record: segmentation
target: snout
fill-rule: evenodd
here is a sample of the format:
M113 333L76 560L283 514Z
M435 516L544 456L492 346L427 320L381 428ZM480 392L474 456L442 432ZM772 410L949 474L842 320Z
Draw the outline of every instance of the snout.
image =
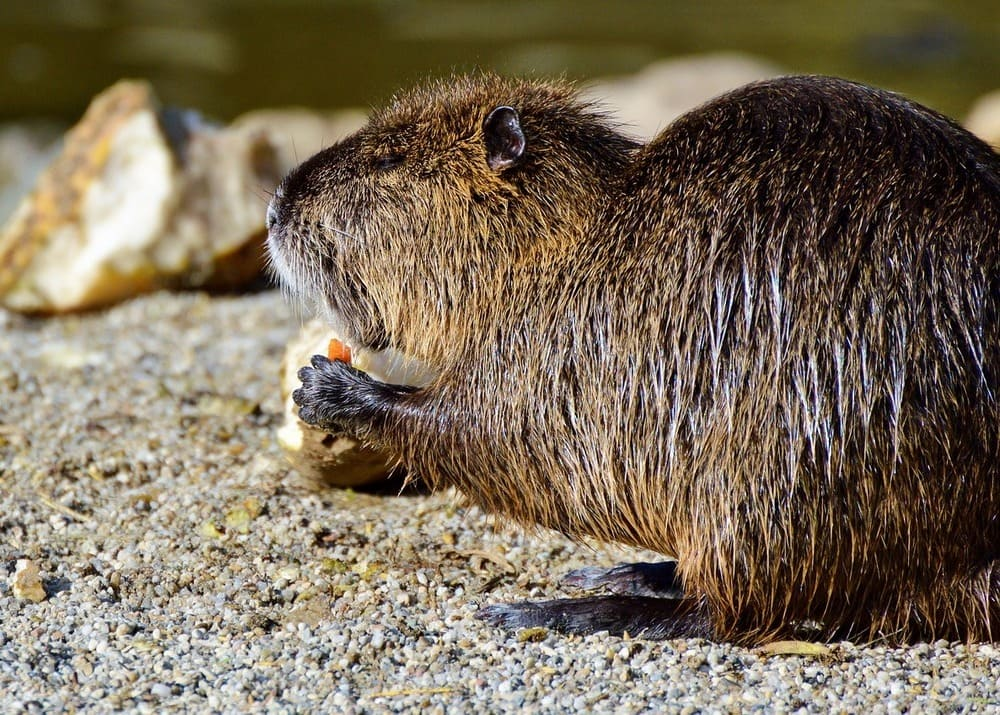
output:
M282 227L281 222L283 198L280 187L275 192L267 206L265 218L265 226L268 234L267 241L268 250L271 254L273 260L275 252L279 250L281 242Z
M265 225L267 232L267 248L273 264L280 267L289 256L283 255L289 252L301 250L295 246L301 223L301 218L298 214L299 209L294 198L289 195L286 184L287 176L275 190L267 206L265 217Z
M308 213L318 197L322 195L324 184L321 176L323 164L320 160L326 152L320 152L293 169L285 176L275 190L267 207L265 218L265 226L268 233L268 246L271 253L289 247L283 246L297 230L301 228L304 218L303 212Z
M337 167L341 165L345 150L342 145L336 145L318 153L290 171L274 191L265 214L269 260L273 273L280 283L294 292L306 287L326 284L330 269L330 258L336 249L329 232L336 233L336 229L325 229L327 222L336 223L330 213L331 204L335 204L342 183Z
M267 232L267 238L266 242L270 268L275 279L281 284L290 288L296 284L295 271L291 268L296 262L290 252L294 249L289 245L288 204L282 182L275 191L267 207L265 217L265 225Z

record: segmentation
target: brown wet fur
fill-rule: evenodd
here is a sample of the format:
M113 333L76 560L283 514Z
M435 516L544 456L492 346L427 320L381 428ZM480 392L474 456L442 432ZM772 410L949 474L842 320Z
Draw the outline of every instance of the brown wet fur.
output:
M636 545L676 557L686 591L705 605L715 637L747 644L817 626L819 637L904 642L935 639L992 640L1000 634L1000 157L948 119L896 95L830 78L787 78L748 85L688 113L646 146L631 142L568 85L477 75L433 83L399 96L359 133L304 163L285 180L273 205L271 241L277 267L294 292L334 303L355 339L421 358L441 371L436 383L400 398L389 421L366 430L369 440L397 454L410 470L436 485L451 485L492 513L571 534ZM482 122L500 104L516 108L527 141L523 160L498 172L487 165Z

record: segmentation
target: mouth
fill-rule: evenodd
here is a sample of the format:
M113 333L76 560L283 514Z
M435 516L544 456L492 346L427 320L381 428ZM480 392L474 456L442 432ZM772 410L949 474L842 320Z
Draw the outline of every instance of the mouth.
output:
M322 313L317 297L327 294L326 282L331 269L314 257L320 253L310 246L312 239L307 235L302 235L293 227L280 223L271 222L270 218L266 243L266 268L275 285L280 288L285 298L291 302L300 304L306 311Z
M423 387L430 385L438 374L424 362L387 344L384 327L380 320L362 321L351 320L344 310L332 296L343 292L347 301L347 313L354 317L351 307L368 306L367 293L362 285L348 281L337 283L332 276L335 270L333 265L323 265L325 261L306 258L301 250L292 250L298 236L289 233L290 228L282 224L274 202L280 198L277 193L268 208L267 223L268 234L267 247L269 271L281 287L286 297L301 302L306 310L310 309L329 327L333 337L348 349L351 365L385 383Z
M268 208L266 250L267 270L275 284L281 287L287 297L305 295L304 287L301 283L304 273L294 265L295 254L287 249L288 238L285 227L276 224L272 219L273 202Z
M277 241L274 237L274 233L269 233L266 243L266 269L273 283L287 293L292 293L296 292L292 286L293 278L293 274L284 257L277 247Z
M267 269L275 283L280 287L287 298L307 299L315 293L315 268L311 266L303 250L308 241L308 236L302 234L299 228L295 205L288 202L282 181L275 190L268 204L265 214Z

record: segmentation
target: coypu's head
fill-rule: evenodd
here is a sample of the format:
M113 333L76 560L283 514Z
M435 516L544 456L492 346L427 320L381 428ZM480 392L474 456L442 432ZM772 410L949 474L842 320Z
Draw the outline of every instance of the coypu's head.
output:
M496 301L498 283L519 262L543 260L544 251L573 240L587 224L589 212L608 203L608 186L621 172L636 145L614 131L600 114L576 98L571 85L510 80L493 76L475 75L429 84L398 97L356 134L310 158L284 178L268 209L269 247L274 267L288 289L314 301L347 339L371 348L392 347L435 365L468 324Z

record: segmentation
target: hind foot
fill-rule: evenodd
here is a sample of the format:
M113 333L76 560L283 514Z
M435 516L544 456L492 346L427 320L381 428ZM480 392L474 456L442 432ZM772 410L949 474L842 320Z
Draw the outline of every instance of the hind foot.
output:
M477 617L494 626L509 629L541 627L567 634L588 635L605 631L614 636L628 636L656 640L676 638L712 638L712 628L704 607L698 602L691 599L673 599L612 595L569 599L560 599L537 602L524 602L483 607L477 613Z
M705 609L698 601L683 598L683 588L674 562L625 564L610 569L586 568L571 572L562 580L562 585L585 590L605 590L612 595L605 595L487 606L480 609L476 616L494 626L511 629L533 627L543 627L568 634L585 635L606 631L615 636L629 635L653 640L694 637L710 638L712 629Z

